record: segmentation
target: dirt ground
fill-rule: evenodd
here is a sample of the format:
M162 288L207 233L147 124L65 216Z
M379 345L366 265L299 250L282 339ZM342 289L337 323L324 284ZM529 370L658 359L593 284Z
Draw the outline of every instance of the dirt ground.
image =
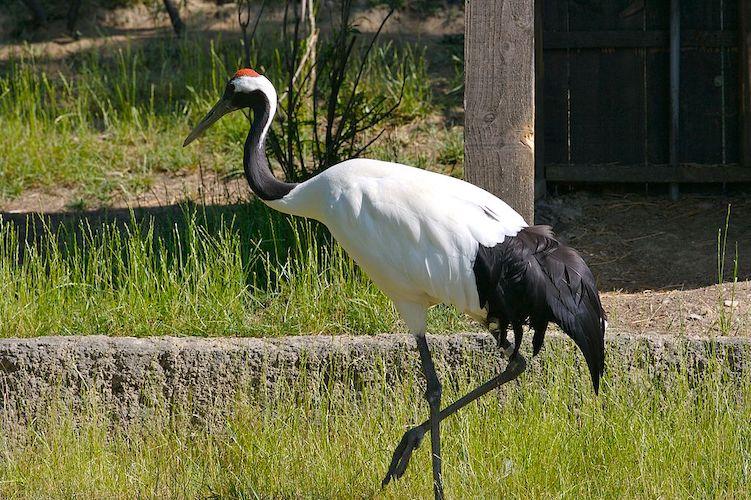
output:
M145 42L158 37L171 36L172 29L167 15L159 3L157 7L141 5L112 9L96 9L89 15L82 15L77 26L78 36L74 38L66 31L64 15L50 16L49 26L32 31L28 30L18 33L15 19L28 17L27 12L18 4L13 15L0 10L0 61L28 54L42 55L49 60L60 59L86 50L125 43ZM435 10L427 15L410 9L396 11L383 29L384 39L397 38L403 41L420 40L429 43L464 32L464 11L457 6ZM209 0L186 0L181 3L181 15L192 35L209 36L225 35L237 36L238 32L236 4ZM374 33L389 10L384 6L370 7L367 1L355 8L358 31L364 33ZM260 32L270 29L276 29L283 16L283 9L271 6L264 11L263 22L259 27ZM324 31L329 30L332 21L338 14L335 9L322 8L319 15L318 27ZM260 5L260 1L253 4L251 18L254 19Z
M646 194L578 191L573 194L547 198L538 203L537 221L551 224L562 238L583 254L597 278L603 294L603 303L610 316L610 323L614 328L636 332L656 332L691 335L751 335L751 281L751 263L745 253L751 246L751 203L744 194L688 194L673 202L663 194ZM723 286L718 285L718 230L724 229L728 206L731 212L728 228ZM737 285L732 286L737 243Z

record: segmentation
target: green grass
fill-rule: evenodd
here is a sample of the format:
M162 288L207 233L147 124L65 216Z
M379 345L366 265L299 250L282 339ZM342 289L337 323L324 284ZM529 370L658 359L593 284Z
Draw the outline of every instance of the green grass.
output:
M732 335L734 328L734 309L736 306L736 288L738 281L738 241L735 242L735 250L730 273L729 295L725 292L727 244L728 229L730 225L731 209L731 205L728 204L724 227L718 228L717 243L717 265L718 293L717 309L718 313L717 325L718 329L722 335ZM726 301L730 303L730 307L726 306Z
M317 333L367 334L403 330L389 300L371 284L318 224L284 218L256 201L245 205L166 208L103 222L85 219L0 221L0 337L78 334L136 335L269 336ZM151 415L126 427L114 426L94 396L83 411L55 402L23 428L0 427L0 498L80 497L384 498L425 498L431 495L428 440L415 455L405 479L382 491L378 488L393 448L408 424L420 422L427 413L420 384L409 374L393 386L374 384L354 393L350 380L306 392L306 384L278 387L274 394L252 393L239 398L230 418L218 426L198 423L189 415ZM445 478L448 498L748 497L751 489L751 388L746 374L738 380L713 361L703 376L690 375L684 366L661 376L628 367L631 360L610 359L601 397L593 397L578 353L547 348L534 371L449 420L444 427ZM58 62L31 55L3 63L0 82L0 198L18 196L29 188L54 189L61 186L76 190L76 206L85 207L90 199L105 203L116 190L136 192L148 189L156 174L205 168L221 174L237 169L247 123L239 113L220 121L196 147L182 149L183 136L221 94L227 76L239 65L239 43L190 37L183 40L158 40L78 54ZM461 128L420 122L436 107L423 47L379 45L362 81L368 93L396 98L404 75L408 76L402 105L389 126L413 129L407 138L388 132L371 156L459 173L463 162ZM467 365L463 373L443 374L446 402L490 375L486 368ZM456 331L475 327L450 308L431 310L430 331ZM256 60L273 61L274 46L254 48ZM449 88L461 90L460 65L456 64ZM440 138L422 149L414 146L426 137Z
M431 494L428 439L415 454L404 479L382 491L378 488L394 447L407 426L420 422L427 412L420 385L409 374L391 387L377 382L356 393L346 381L315 389L300 390L305 384L278 387L274 392L241 397L231 417L218 426L196 423L186 416L151 416L126 428L113 427L95 404L77 413L57 404L26 427L0 438L0 495L5 498L43 497L320 498L427 498ZM661 376L628 367L631 360L612 361L600 397L593 396L585 371L575 367L573 351L547 348L519 384L514 383L465 409L442 426L447 498L747 498L751 489L751 390L747 374L730 378L720 363L712 362L702 376L689 375L685 368L676 368ZM463 372L444 377L444 398L449 400L490 374L469 364Z
M281 217L257 201L246 205L219 207L189 206L137 218L135 214L124 221L92 221L71 219L52 228L50 220L29 219L26 226L8 221L0 223L0 337L22 337L65 334L152 335L214 335L269 336L306 333L375 333L400 329L391 302L370 282L318 224ZM466 320L449 308L438 308L433 312L431 326L439 331L467 328Z
M144 47L127 47L79 54L63 61L57 71L47 71L47 62L32 55L7 63L0 77L0 114L5 132L0 140L2 159L0 166L0 196L15 196L32 187L47 188L61 186L77 188L85 194L106 197L120 184L131 192L144 185L152 174L195 168L201 160L210 168L220 172L227 171L236 158L244 123L240 116L224 121L199 149L183 149L180 138L221 93L229 68L235 67L229 56L237 47L220 42L209 48L194 41L186 40L182 42L155 41Z
M221 95L228 77L240 66L241 49L239 42L194 36L183 39L155 39L142 44L106 45L101 49L75 54L59 61L51 61L31 52L20 58L4 62L0 72L0 118L4 132L0 137L0 198L16 197L29 188L54 189L62 186L76 190L79 197L106 204L114 191L123 190L131 193L146 190L156 174L195 170L200 163L207 169L223 174L239 168L243 141L249 125L240 112L222 120L194 147L183 149L182 142L190 129ZM432 110L430 79L427 74L424 48L387 43L377 45L363 75L363 88L368 95L386 96L390 103L398 98L403 78L407 78L402 104L387 126L421 118ZM263 44L253 48L253 57L273 82L279 78L275 40L278 34L262 34Z

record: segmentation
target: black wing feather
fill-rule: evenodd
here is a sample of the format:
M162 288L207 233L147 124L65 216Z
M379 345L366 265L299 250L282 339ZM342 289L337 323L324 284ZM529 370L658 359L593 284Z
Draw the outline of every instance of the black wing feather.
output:
M560 243L553 234L549 226L532 226L523 229L516 235L493 247L480 246L474 268L481 308L487 308L489 317L495 317L513 324L518 324L528 321L535 333L533 339L533 353L537 354L542 347L548 322L555 322L574 341L581 351L587 363L595 391L599 391L599 379L604 370L604 345L605 313L602 307L593 275L581 256L573 249Z

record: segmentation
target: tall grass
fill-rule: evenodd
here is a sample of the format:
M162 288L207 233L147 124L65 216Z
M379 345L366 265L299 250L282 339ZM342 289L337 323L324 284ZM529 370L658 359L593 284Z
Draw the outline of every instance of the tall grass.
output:
M180 117L195 111L195 117L203 114L205 105L214 103L224 90L227 79L241 63L239 43L218 38L208 40L202 37L192 37L183 39L158 38L141 43L135 42L106 45L94 50L79 52L57 61L49 60L30 49L20 57L6 62L0 82L0 115L22 119L33 129L35 125L54 123L61 127L79 126L104 128L124 124L141 128L158 116ZM193 111L189 108L200 104L201 109ZM268 54L272 48L267 48L264 53Z
M275 335L309 333L374 333L396 328L396 316L389 300L377 290L320 226L308 221L282 218L258 202L243 206L222 208L188 207L145 218L89 224L86 220L51 227L49 221L30 218L25 229L13 222L0 222L0 337L70 334L147 335ZM455 311L441 308L433 314L435 329L458 329L467 325Z
M56 71L47 71L48 63L32 55L8 62L0 78L0 115L4 132L0 140L0 195L13 196L30 187L76 187L91 195L106 196L120 184L132 189L141 185L155 172L170 172L195 166L203 157L214 156L218 160L205 163L220 172L228 169L227 154L240 135L242 120L227 120L217 128L217 135L207 142L208 153L183 149L179 139L198 116L220 92L226 79L225 66L234 67L229 60L234 46L220 42L207 49L192 41L178 42L155 41L144 47L126 46L118 49L82 53L63 61Z
M427 69L425 49L410 45L398 46L391 42L386 42L375 47L372 57L368 59L364 74L363 88L370 94L388 96L391 102L397 102L401 95L401 102L395 113L395 118L401 121L410 121L424 117L432 111L432 92L429 84L430 78Z
M75 496L117 498L148 497L293 498L428 498L432 492L429 468L429 443L425 442L415 454L405 477L381 491L379 486L394 447L406 427L422 421L426 413L421 387L410 375L391 385L376 382L355 393L346 380L312 390L308 384L280 386L266 393L240 399L232 417L220 428L190 422L189 416L151 417L125 428L112 428L95 403L81 415L54 404L48 413L17 432L0 437L0 495L7 498ZM574 349L547 349L519 383L510 385L466 408L442 425L445 488L449 498L747 498L751 487L751 388L747 374L732 376L714 360L700 376L677 367L659 376L629 366L630 359L612 363L600 397L592 395L584 368L573 363ZM450 400L488 376L469 364L463 373L444 374L444 397Z
M730 292L728 296L725 289L727 245L727 241L731 212L731 206L728 204L724 227L718 228L717 243L717 265L718 287L718 304L717 302L718 313L717 324L719 332L723 335L728 335L732 334L735 328L734 319L734 310L737 306L736 297L736 288L738 280L738 242L735 243L735 251L730 276L731 280L730 287Z
M22 57L6 62L0 73L0 120L3 124L3 133L0 137L0 196L14 196L31 187L75 187L91 197L106 199L119 186L138 191L144 188L154 174L194 168L200 163L222 174L237 168L248 123L240 113L220 121L197 148L182 149L182 140L189 130L220 96L228 77L240 66L242 50L238 42L216 39L209 41L202 37L188 37L183 39L156 39L144 44L114 45L76 54L60 61L49 61L30 51ZM424 54L417 49L382 46L366 70L367 91L397 99L402 77L409 73L404 112L399 119L414 119L429 108L430 84L425 72ZM276 81L279 69L273 62L276 58L276 34L264 35L264 43L253 47L253 59L259 61L272 81ZM397 62L403 59L405 63L396 70Z

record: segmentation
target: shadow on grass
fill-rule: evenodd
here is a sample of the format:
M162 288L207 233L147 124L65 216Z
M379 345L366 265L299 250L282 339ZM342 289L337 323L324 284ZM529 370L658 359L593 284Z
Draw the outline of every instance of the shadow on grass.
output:
M738 250L738 280L751 280L751 260L745 257L746 249L751 248L751 202L742 193L726 196L686 195L679 201L673 202L664 197L630 193L618 193L611 190L600 194L579 192L546 200L549 206L544 210L538 203L538 214L552 213L555 219L538 221L552 224L561 238L582 253L598 280L602 290L621 290L631 292L676 288L693 289L717 284L717 238L719 229L724 228L728 203L731 207L724 281L731 281L736 242ZM186 238L192 224L208 235L217 235L228 228L240 238L242 255L249 256L259 249L285 263L295 243L293 219L273 211L255 198L245 203L196 205L192 203L135 209L108 209L78 212L45 213L0 213L3 221L14 226L21 242L18 247L28 244L44 246L53 234L62 247L86 234L95 236L114 227L122 231L153 227L154 240L161 240L167 249L178 249L176 238ZM313 223L314 236L321 243L329 243L331 236L321 224Z
M205 236L208 241L223 234L232 233L240 241L239 251L244 263L256 262L259 254L267 256L278 265L282 265L290 259L299 245L295 232L300 229L293 219L270 209L256 198L244 203L200 205L191 202L157 207L125 208L114 208L75 212L41 213L0 213L0 220L18 235L16 252L22 262L29 248L44 251L54 244L63 258L85 258L88 252L102 250L95 247L97 242L112 241L113 231L124 238L117 248L126 249L128 239L138 234L140 241L150 241L153 258L161 259L160 250L169 261L188 258L190 250L189 239ZM330 246L331 237L323 225L313 222L310 236L318 242L321 249ZM258 262L259 269L265 267Z

